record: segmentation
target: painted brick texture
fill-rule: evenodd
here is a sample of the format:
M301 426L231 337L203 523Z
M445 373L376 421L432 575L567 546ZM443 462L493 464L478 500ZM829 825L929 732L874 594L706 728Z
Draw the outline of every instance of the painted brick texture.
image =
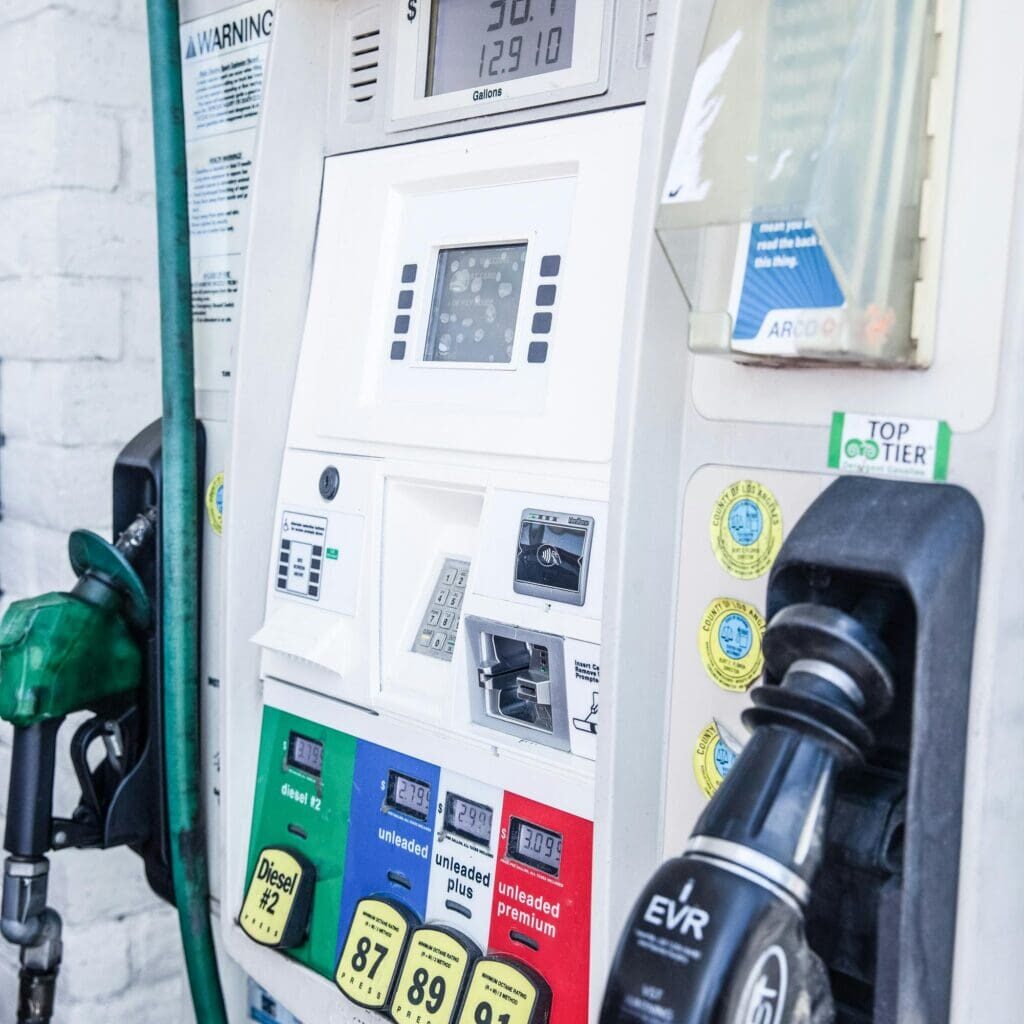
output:
M0 581L3 603L71 584L66 554L67 532L79 526L109 533L111 469L118 448L159 413L158 324L147 42L143 0L6 0L0 7L0 304L0 424L6 444L0 451ZM179 1024L191 1021L175 913L149 893L138 858L124 850L103 852L68 851L51 857L50 901L65 921L65 957L58 988L58 1021L64 1024L119 1020ZM15 950L0 939L0 1020L13 1019L16 987ZM0 729L0 816L6 813L11 731ZM76 789L66 762L57 786L57 813L69 813ZM67 722L61 734L65 742L76 723Z

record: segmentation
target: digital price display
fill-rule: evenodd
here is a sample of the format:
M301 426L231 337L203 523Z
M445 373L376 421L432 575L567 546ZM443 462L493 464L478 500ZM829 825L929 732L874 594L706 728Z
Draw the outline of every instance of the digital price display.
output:
M388 806L422 820L426 820L429 815L431 799L430 786L424 782L391 770L388 775L386 802Z
M447 249L439 251L432 302L423 357L426 362L510 363L524 273L527 245L522 243Z
M427 96L438 95L571 68L576 16L576 0L434 0L428 61Z
M324 745L320 742L293 731L289 735L286 760L288 765L305 773L319 778L322 774Z
M529 866L556 877L559 873L562 854L562 834L545 829L513 816L510 820L508 848L508 856Z
M446 796L444 816L444 827L445 831L489 846L493 813L492 808L460 796L450 791Z

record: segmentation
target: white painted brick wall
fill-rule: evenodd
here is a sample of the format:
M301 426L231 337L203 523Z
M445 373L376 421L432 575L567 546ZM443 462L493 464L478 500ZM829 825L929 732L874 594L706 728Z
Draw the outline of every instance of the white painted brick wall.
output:
M7 443L0 451L0 579L4 602L71 584L66 555L67 531L78 526L109 531L110 477L115 452L159 412L158 324L148 70L144 0L2 0L0 8L0 328L0 424ZM126 1021L173 1024L191 1021L175 915L148 891L138 857L125 851L65 852L51 858L50 898L65 920L65 957L58 990L58 1021L68 1024ZM16 979L14 950L0 939L0 1021L13 1020ZM0 729L0 816L6 813L10 731ZM67 813L76 788L68 770L57 783L58 812ZM62 734L66 740L75 725L69 721Z

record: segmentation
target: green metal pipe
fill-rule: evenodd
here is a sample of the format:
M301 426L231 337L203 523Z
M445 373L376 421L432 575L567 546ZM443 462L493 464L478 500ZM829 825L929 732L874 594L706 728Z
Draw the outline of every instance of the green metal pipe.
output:
M161 510L164 715L167 797L173 883L188 975L197 1020L203 1024L226 1022L210 921L208 871L200 792L198 648L198 496L187 177L177 0L147 0L156 183L161 318L163 502Z

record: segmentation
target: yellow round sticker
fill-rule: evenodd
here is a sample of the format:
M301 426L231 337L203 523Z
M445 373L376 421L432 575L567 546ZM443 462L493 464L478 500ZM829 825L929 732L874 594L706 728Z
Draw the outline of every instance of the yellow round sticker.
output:
M710 526L712 547L720 563L732 575L742 579L753 579L762 575L768 570L778 553L782 540L783 526L780 508L772 492L755 480L741 480L734 483L721 494L715 504Z
M721 597L710 603L701 619L698 635L698 641L701 660L710 677L723 689L733 692L745 692L760 675L763 667L762 640L766 622L754 607L740 600Z
M220 472L210 481L205 494L205 504L208 520L215 534L219 536L222 535L224 503L224 473Z
M710 799L715 793L730 770L737 755L723 740L715 723L712 722L700 733L694 753L693 763L696 779L703 793Z

